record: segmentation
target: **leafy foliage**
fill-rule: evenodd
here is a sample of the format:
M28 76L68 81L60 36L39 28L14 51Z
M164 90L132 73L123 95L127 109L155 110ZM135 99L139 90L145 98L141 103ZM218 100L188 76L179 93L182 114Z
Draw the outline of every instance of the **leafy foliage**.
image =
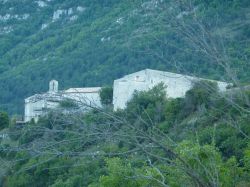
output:
M154 122L159 122L163 120L164 118L164 106L167 100L166 98L166 94L165 90L166 88L163 83L160 83L152 88L151 90L147 91L137 92L136 90L135 92L132 99L127 103L127 107L126 110L128 113L128 118L135 119L136 119L136 115L137 116L143 117L146 121L151 120Z
M193 112L197 110L198 108L199 107L203 105L205 107L207 107L211 101L211 93L213 97L215 97L218 91L218 87L216 83L211 82L207 81L202 81L194 83L194 85L192 89L186 92L185 109L185 110L189 112Z
M4 129L5 128L9 127L9 118L7 113L2 111L0 111L0 130Z
M250 133L249 122L249 113L231 112L237 106L246 107L243 101L238 98L237 94L232 98L235 105L225 102L225 97L220 97L214 84L215 89L203 90L200 82L189 91L185 98L167 99L164 84L159 84L148 91L136 92L126 109L116 112L112 112L107 108L100 112L94 110L84 114L65 114L51 113L47 118L42 118L36 123L32 122L20 128L12 129L12 133L20 135L16 139L21 151L12 149L10 145L1 146L1 157L6 160L16 161L3 182L3 186L63 186L67 187L74 186L104 187L109 186L152 186L159 187L168 185L173 186L212 186L216 185L225 186L249 185L250 168L249 163L249 137ZM195 103L196 109L206 104L204 110L194 110L187 113L185 108L188 99ZM193 100L197 93L202 100L197 101ZM161 110L156 110L160 102ZM162 116L156 120L155 115ZM136 111L138 115L134 115Z
M107 106L107 105L111 105L112 104L113 96L113 88L111 87L103 87L100 92L100 97L102 105Z
M68 108L76 108L77 106L77 105L74 101L74 100L69 99L65 99L63 100L59 103L59 106L62 108L70 109Z

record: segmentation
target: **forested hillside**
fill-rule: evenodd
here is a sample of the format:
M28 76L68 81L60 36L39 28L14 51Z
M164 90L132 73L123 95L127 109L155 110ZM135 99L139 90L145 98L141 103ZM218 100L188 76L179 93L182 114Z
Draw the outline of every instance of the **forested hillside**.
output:
M249 88L250 76L250 0L63 0L0 0L0 186L7 187L178 187L250 187L250 92ZM114 79L145 68L157 69L230 82L232 86L224 92L219 91L217 83L204 79L193 83L193 87L181 98L168 98L165 91L168 87L161 83L146 91L135 91L133 97L127 104L125 109L114 111L112 104L112 83ZM60 89L89 86L104 86L100 92L102 107L98 108L83 102L66 99L60 102L56 109L46 111L37 122L33 120L26 123L18 120L14 114L22 114L24 98L36 93L48 91L48 82L52 79L58 80Z
M47 91L47 82L52 78L58 80L60 84L60 89L71 87L92 86L100 86L112 83L113 79L117 78L125 74L146 68L151 68L188 74L210 78L232 81L227 75L234 73L243 84L249 81L249 62L250 50L249 46L250 26L250 2L246 0L196 0L192 1L156 0L47 0L40 1L25 0L0 0L0 108L12 114L16 113L21 114L23 110L23 99L35 93ZM213 44L213 50L206 49L211 53L207 56L199 45L199 40L203 41L204 28L208 37L205 43ZM219 54L230 67L231 71L227 71L224 67L217 63L219 58L210 58L212 53L215 57ZM192 42L189 40L191 36L196 36Z
M4 132L10 138L0 138L0 184L4 187L118 187L178 187L182 186L189 187L246 187L250 185L250 145L249 141L250 131L250 121L249 104L250 94L249 90L245 92L236 91L222 94L218 92L218 88L216 84L203 81L196 83L192 89L187 92L184 98L167 99L163 84L158 85L146 92L136 92L133 98L127 105L126 109L113 112L109 102L105 99L105 105L103 109L94 108L90 112L69 114L61 113L66 105L42 118L36 123L32 121L23 125L17 124L13 121L9 122L7 113L0 113L0 129L5 128Z

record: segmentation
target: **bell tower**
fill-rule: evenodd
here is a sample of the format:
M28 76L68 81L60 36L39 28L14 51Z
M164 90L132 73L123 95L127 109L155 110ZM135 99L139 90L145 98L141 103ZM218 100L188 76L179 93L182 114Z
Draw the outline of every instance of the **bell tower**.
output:
M58 92L58 81L54 80L51 80L49 83L49 92Z

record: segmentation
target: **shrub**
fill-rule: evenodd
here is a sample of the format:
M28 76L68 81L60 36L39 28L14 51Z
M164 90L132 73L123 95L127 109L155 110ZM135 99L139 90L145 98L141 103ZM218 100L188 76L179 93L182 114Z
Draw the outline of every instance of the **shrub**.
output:
M59 104L61 108L76 108L77 106L77 105L74 100L68 99L64 99L66 100L62 100Z
M140 116L144 119L149 120L155 122L160 122L164 120L164 107L167 101L164 83L160 83L148 91L139 91L141 92L135 91L135 92L132 99L127 103L127 106L126 111L129 115L128 118L131 119L135 119L135 116Z
M8 127L9 125L9 118L7 113L5 112L0 112L0 130L1 130Z
M211 95L214 95L218 93L218 87L217 83L212 82L208 81L198 81L200 82L195 82L193 88L186 92L185 99L185 111L188 113L194 112L195 111L202 105L206 107L207 107L210 105L211 101Z
M100 94L99 92L100 96L102 105L110 105L112 104L113 94L113 88L111 87L104 87L100 90Z

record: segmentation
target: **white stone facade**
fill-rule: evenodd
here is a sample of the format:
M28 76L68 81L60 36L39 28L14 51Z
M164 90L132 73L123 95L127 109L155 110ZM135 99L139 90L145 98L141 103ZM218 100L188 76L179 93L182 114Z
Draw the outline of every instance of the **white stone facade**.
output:
M25 114L24 118L25 122L29 122L32 119L34 119L36 123L41 115L42 116L46 114L49 110L58 108L60 104L60 102L66 99L70 99L77 103L81 110L86 109L93 106L94 107L101 107L101 103L99 95L100 87L84 88L71 88L67 90L62 91L58 91L58 83L56 80L52 80L49 84L49 91L43 94L36 94L32 96L25 99Z
M123 77L114 81L113 90L113 102L114 110L120 109L124 109L126 107L126 103L132 98L133 94L136 90L139 91L146 91L150 89L158 84L162 82L166 87L166 93L167 97L172 98L184 97L186 92L192 88L194 81L205 80L207 79L204 79L173 73L148 69L146 69L141 71L130 74ZM208 80L213 82L217 82L220 91L225 91L229 83L212 80Z
M126 104L132 97L135 91L146 91L152 88L158 84L163 82L166 87L166 93L167 97L172 98L184 97L186 92L192 88L194 82L208 79L203 79L195 77L179 74L167 72L147 69L141 71L130 74L123 77L114 81L113 88L113 104L114 110L126 108ZM65 99L70 99L77 103L81 110L93 107L98 108L102 107L99 93L102 87L78 88L71 88L67 90L61 91L58 90L58 83L55 79L49 82L49 91L43 94L36 94L30 97L25 99L25 122L29 122L32 118L36 121L49 110L58 108L61 101ZM212 80L207 80L209 81L216 82L220 91L226 91L227 86L230 85L229 83Z
M99 108L102 106L101 103L101 101L99 93L101 89L101 87L89 87L87 88L71 88L67 90L64 91L63 96L65 98L73 99L75 101L81 106L87 105L88 107L92 107Z

